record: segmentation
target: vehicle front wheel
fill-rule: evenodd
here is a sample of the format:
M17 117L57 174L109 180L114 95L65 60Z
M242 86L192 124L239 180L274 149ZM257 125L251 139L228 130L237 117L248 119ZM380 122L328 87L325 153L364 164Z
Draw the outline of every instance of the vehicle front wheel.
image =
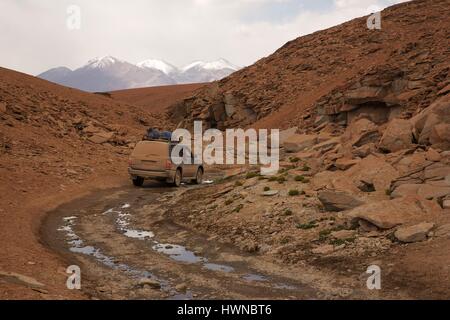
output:
M141 187L142 186L144 182L144 178L140 177L136 177L132 179L133 183L133 185L137 187Z
M196 179L194 181L195 184L202 184L203 180L203 170L202 168L198 168L196 176Z
M173 184L175 187L179 187L181 185L182 177L182 173L180 169L177 169L176 173L175 174Z

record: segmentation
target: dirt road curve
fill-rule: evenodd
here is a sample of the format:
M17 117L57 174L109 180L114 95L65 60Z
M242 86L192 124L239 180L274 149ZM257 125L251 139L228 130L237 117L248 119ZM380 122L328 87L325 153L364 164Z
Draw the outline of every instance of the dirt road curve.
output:
M179 194L195 186L185 186L177 190L154 184L140 189L126 187L99 192L64 205L50 213L41 231L43 241L53 249L62 255L69 265L79 265L81 269L83 293L92 298L133 299L187 299L204 298L297 299L320 298L320 293L291 276L288 270L282 271L263 262L256 256L244 255L232 247L213 241L205 236L186 229L165 217L163 208Z

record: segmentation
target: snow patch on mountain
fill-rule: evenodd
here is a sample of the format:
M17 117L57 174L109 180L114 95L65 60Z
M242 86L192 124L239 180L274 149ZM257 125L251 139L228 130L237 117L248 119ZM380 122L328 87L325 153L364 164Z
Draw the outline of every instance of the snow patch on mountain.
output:
M169 63L165 62L164 60L152 59L148 59L143 61L136 64L138 67L145 68L156 69L161 71L167 75L177 71L179 69L178 68Z

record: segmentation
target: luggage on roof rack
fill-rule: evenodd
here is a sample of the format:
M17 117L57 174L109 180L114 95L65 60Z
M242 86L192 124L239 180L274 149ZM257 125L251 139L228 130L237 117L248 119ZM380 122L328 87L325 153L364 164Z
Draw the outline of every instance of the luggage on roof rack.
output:
M156 129L152 128L151 128L149 130L148 128L147 134L144 136L144 140L156 140L171 141L172 133L173 132L167 131L160 131Z

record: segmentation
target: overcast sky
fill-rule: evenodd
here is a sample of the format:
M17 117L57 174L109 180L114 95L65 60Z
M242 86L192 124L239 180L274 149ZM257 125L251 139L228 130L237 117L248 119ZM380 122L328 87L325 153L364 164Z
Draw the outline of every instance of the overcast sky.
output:
M96 56L110 55L135 63L150 58L163 59L180 67L195 60L213 60L222 57L239 66L248 65L271 53L288 41L300 36L344 22L351 19L402 1L398 0L127 0L0 0L0 66L35 75L55 66L66 66L70 68L77 68ZM70 5L77 5L81 11L80 29L71 30L67 25L67 20L75 15L66 13Z

